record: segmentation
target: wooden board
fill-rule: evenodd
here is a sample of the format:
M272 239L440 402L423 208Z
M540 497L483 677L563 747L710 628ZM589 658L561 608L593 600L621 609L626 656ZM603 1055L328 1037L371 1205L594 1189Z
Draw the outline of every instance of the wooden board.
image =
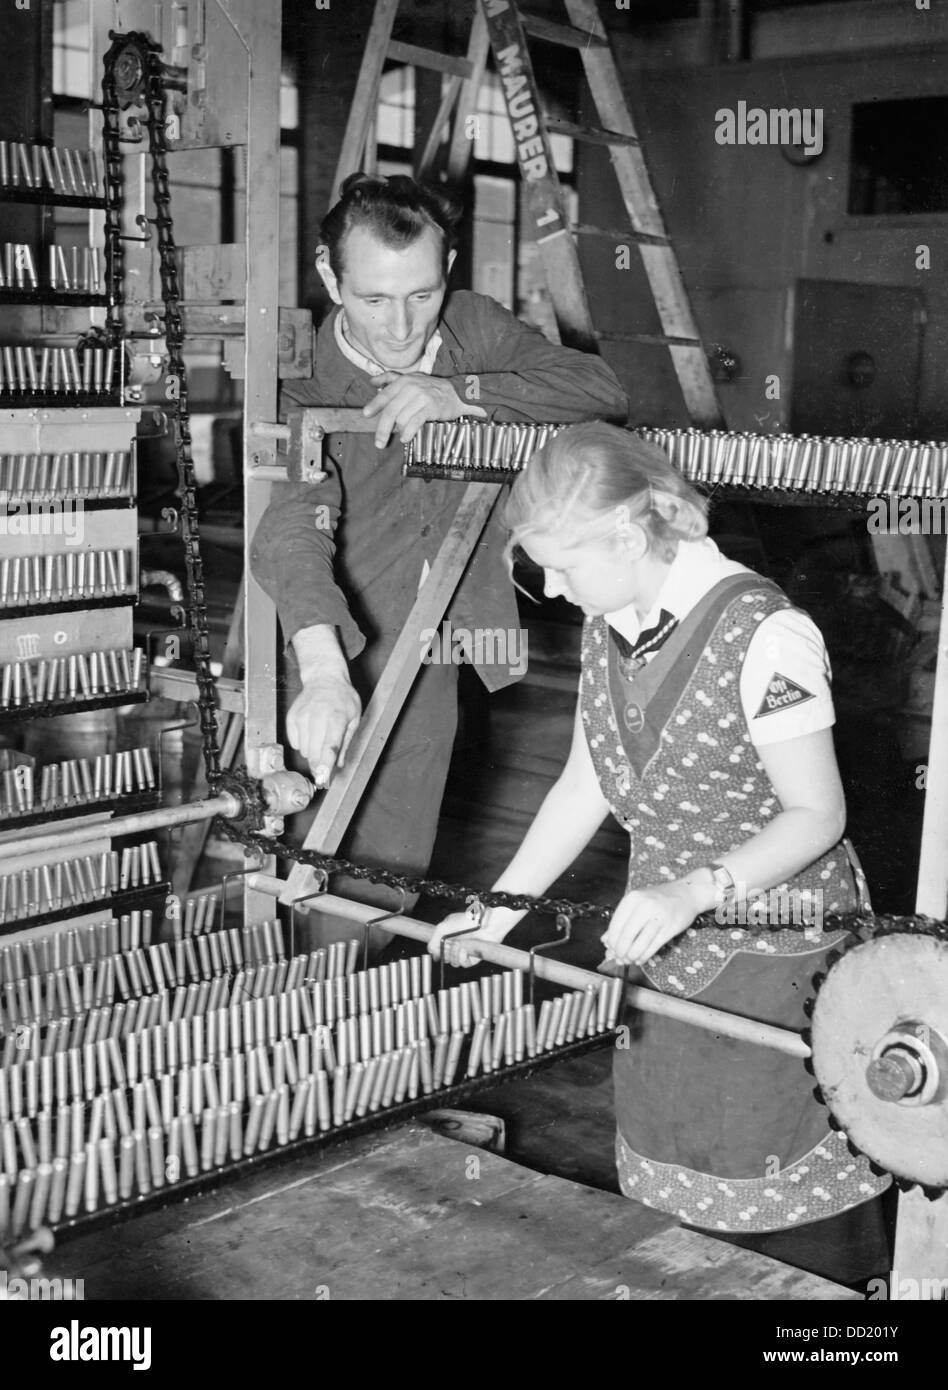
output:
M850 1291L748 1251L677 1227L670 1219L624 1198L535 1172L412 1124L250 1175L205 1196L97 1233L64 1240L45 1264L45 1275L85 1279L86 1299L465 1301L746 1299L857 1300Z

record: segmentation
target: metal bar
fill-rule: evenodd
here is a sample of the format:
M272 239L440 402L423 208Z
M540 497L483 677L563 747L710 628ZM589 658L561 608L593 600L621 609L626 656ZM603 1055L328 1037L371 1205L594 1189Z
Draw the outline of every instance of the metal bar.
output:
M152 694L176 701L195 701L198 697L196 680L192 672L152 665L149 676L149 687ZM218 678L217 685L218 702L220 709L229 713L244 713L244 687L242 681L223 678Z
M0 845L0 867L7 852L15 852L19 858L61 849L70 845L78 845L101 838L104 830L112 837L187 824L197 821L211 819L216 816L233 817L239 813L240 805L238 798L228 792L215 797L175 807L169 807L115 818L105 822L99 819L92 823L66 829L59 827L54 834L21 838Z

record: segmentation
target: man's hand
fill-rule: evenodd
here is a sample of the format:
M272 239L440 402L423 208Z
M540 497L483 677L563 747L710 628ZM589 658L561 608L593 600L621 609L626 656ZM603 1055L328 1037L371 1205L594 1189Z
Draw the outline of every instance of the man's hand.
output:
M606 960L614 960L623 965L642 965L668 942L688 928L704 907L691 884L680 880L630 892L621 899L608 928L601 938L606 949Z
M287 713L287 735L292 746L308 760L317 786L326 786L336 766L341 768L361 718L361 701L349 679L347 666L332 627L317 625L298 632L292 641L299 663L303 688Z
M304 685L300 694L293 703L287 715L287 733L290 743L309 761L315 783L319 788L327 784L336 766L342 768L351 741L357 729L361 715L361 704L358 694L347 679L326 675L317 677Z
M430 421L457 419L467 415L486 416L481 408L460 398L449 380L420 373L399 373L388 371L373 379L379 388L377 397L362 409L367 418L377 417L375 447L382 448L388 444L393 432L397 432L402 443L409 443L423 424Z

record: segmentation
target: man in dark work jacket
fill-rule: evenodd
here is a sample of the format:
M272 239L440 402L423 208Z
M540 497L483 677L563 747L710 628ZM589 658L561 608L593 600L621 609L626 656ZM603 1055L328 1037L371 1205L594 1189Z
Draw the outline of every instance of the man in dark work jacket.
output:
M553 344L487 297L464 291L447 293L458 211L444 195L403 177L378 179L359 174L345 181L340 200L324 220L316 264L336 306L317 333L314 379L284 387L281 409L310 405L361 407L376 420L376 434L331 435L324 455L325 481L314 485L279 485L254 535L252 573L277 606L283 634L292 654L287 736L323 786L342 764L365 701L377 682L461 499L459 484L402 477L403 446L426 421L472 417L497 421L627 420L628 400L613 373L599 358ZM426 872L457 726L456 668L443 651L441 660L423 665L340 850L351 858L413 874ZM489 523L448 613L453 627L515 634L519 627L515 595L502 565L500 527ZM336 877L333 891L385 905L398 899L388 890ZM522 665L480 665L477 672L489 690L500 689L522 675Z

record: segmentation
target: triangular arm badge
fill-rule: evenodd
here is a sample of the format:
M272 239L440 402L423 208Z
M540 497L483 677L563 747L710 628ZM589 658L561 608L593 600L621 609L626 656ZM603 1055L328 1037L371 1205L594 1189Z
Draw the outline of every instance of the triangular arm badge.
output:
M800 704L815 698L814 694L788 678L775 672L770 679L762 701L754 717L759 718Z

